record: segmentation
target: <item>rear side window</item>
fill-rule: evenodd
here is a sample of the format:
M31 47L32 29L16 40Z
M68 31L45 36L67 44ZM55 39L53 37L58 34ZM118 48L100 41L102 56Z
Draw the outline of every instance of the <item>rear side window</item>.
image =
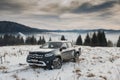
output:
M70 43L67 43L67 44L69 48L72 47L72 43L68 42Z

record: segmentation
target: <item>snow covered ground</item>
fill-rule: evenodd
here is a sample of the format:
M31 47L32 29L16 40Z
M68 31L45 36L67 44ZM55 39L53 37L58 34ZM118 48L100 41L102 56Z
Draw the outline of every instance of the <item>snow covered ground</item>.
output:
M82 46L82 54L80 57L78 62L76 63L72 62L67 62L63 63L63 65L61 69L49 70L45 70L42 68L30 68L27 63L26 61L26 57L28 54L28 53L30 50L39 49L39 46L37 45L33 45L35 46L14 46L0 47L0 56L3 56L3 62L1 65L1 59L0 62L0 80L120 80L120 48L113 47L109 48L103 47L104 48L98 47L88 47Z

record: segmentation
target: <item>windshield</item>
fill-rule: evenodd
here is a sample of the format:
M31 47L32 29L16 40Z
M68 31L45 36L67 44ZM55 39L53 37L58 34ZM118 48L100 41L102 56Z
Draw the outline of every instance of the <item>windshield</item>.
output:
M60 42L48 42L41 47L42 48L60 48L62 45L62 43Z

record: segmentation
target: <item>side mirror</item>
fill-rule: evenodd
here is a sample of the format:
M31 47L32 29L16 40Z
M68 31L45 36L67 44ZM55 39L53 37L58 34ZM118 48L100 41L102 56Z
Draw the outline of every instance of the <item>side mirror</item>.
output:
M66 47L62 47L61 49L60 47L60 51L65 50L63 49L68 49Z

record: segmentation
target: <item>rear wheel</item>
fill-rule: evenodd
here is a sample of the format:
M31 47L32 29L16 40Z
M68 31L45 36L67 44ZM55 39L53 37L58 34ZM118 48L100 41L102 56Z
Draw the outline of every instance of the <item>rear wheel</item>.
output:
M73 61L76 62L79 60L79 53L75 53Z

